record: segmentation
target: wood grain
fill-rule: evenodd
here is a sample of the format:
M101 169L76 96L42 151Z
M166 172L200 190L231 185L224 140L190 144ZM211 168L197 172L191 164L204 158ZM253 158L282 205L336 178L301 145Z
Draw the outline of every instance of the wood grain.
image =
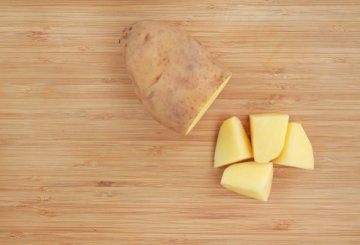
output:
M201 244L360 244L360 2L331 0L311 1L270 0L240 1L63 1L20 1L1 0L0 8L0 244ZM122 50L118 43L123 27L140 19L160 19L172 23L189 32L209 49L219 61L233 72L233 78L215 103L189 136L180 136L166 129L153 120L136 98L125 70ZM234 194L220 187L219 182L222 171L212 167L214 145L219 123L228 116L237 115L248 125L248 113L281 112L290 114L292 120L302 122L313 144L316 161L316 171L310 171L277 167L269 203L263 203Z

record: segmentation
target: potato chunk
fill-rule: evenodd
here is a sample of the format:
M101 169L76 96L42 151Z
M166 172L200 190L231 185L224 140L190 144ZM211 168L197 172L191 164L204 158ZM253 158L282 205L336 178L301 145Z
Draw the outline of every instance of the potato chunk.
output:
M285 114L257 114L253 115L250 115L250 124L251 136L253 151L255 162L266 163L264 162L269 162L279 156L284 145L288 123L289 116Z
M242 163L234 164L226 168L223 174L221 181L221 185L226 188L237 193L263 201L267 201L270 194L271 187L272 183L273 173L273 163L263 163L248 162Z
M274 160L274 163L282 165L300 168L307 169L314 169L314 162L313 151L311 143L308 138L301 124L294 122L289 122L288 128L284 147L279 157Z
M234 116L224 121L221 126L219 132L217 140L215 152L214 167L218 167L248 159L253 157L251 145L248 137L245 131L241 122L238 118Z

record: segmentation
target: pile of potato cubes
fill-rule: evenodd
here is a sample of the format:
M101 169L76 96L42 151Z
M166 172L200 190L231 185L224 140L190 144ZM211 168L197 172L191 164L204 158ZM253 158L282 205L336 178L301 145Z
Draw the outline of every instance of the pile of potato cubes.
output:
M246 133L240 120L236 117L232 117L224 121L220 128L216 145L214 164L215 168L227 165L232 164L225 169L221 181L221 185L226 188L237 193L263 201L267 201L269 197L273 178L273 163L288 166L306 169L314 169L314 160L312 146L301 124L297 122L289 122L289 115L272 113L270 114L260 114L250 115L251 143ZM253 158L255 161L240 162Z

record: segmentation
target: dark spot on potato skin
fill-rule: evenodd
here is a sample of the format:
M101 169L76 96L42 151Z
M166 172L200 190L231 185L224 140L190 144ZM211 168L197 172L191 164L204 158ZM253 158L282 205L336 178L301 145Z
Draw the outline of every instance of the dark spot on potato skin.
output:
M170 62L169 57L164 56L163 58L159 60L159 64L161 64L166 65Z
M159 82L162 76L163 72L162 72L156 76L152 84L152 86Z
M154 96L155 92L153 91L151 91L147 96L148 99L152 99Z
M213 75L212 85L217 86L219 85L219 81L222 81L225 75L223 74L225 73L217 73Z
M194 63L191 63L187 65L186 68L189 73L193 71L194 69Z
M198 88L199 83L198 79L195 79L190 76L185 76L187 77L180 77L176 80L178 81L177 85L179 89L189 90L193 90ZM191 72L188 73L191 74Z
M149 33L147 33L144 38L144 44L150 40L150 36Z
M176 120L179 121L181 120L184 114L183 105L179 103L178 105L174 105L173 108L173 113Z
M156 76L155 80L156 82L160 79L162 74L158 74L160 75Z

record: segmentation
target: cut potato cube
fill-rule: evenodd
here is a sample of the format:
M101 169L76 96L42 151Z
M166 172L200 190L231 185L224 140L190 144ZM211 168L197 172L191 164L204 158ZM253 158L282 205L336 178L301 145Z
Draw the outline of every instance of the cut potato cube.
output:
M218 136L217 141L215 152L214 167L218 167L248 159L253 157L251 145L248 137L244 129L240 120L236 117L231 117L223 122L220 128Z
M287 129L289 116L285 114L256 114L254 115L250 115L250 124L252 145L255 162L266 163L264 162L269 162L279 156L284 145Z
M307 169L314 169L314 160L312 146L301 124L299 123L291 122L288 126L287 137L286 135L285 145L279 157L274 160L274 163L282 165L300 168Z
M231 191L250 197L263 201L267 201L270 193L272 183L273 173L273 163L263 163L247 162L245 163L240 163L232 165L226 168L223 174L221 181L221 185Z

